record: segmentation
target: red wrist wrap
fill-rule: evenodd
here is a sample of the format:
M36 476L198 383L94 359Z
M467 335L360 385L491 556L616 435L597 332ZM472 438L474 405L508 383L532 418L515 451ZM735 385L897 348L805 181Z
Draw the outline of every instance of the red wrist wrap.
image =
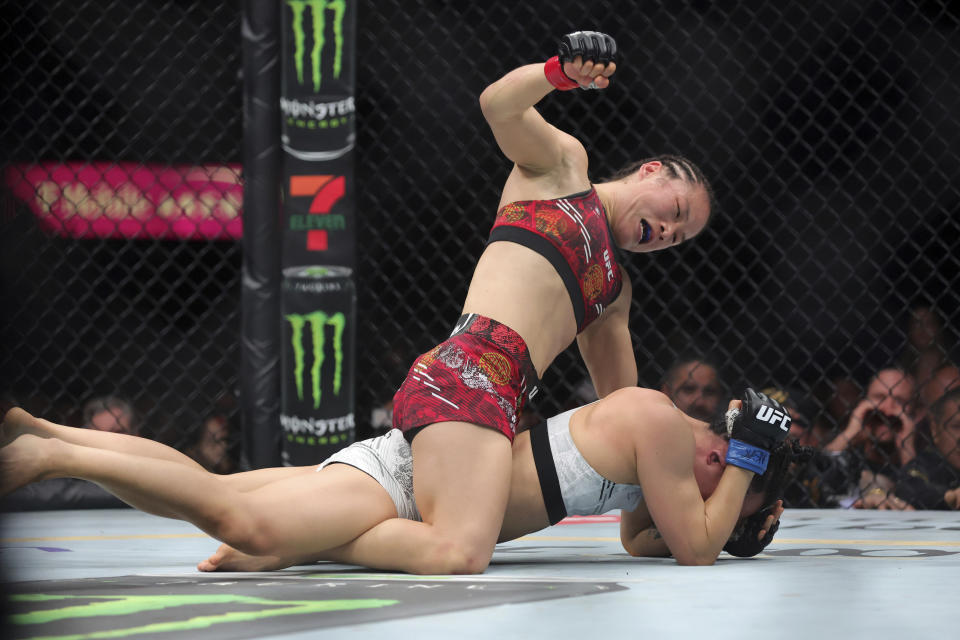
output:
M558 56L554 56L545 62L544 67L544 73L547 80L557 89L564 91L571 90L579 87L578 83L567 76L562 69Z

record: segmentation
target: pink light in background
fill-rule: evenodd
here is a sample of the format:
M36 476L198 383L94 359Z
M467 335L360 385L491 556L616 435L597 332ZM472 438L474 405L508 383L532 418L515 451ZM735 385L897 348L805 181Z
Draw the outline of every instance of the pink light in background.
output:
M168 166L104 162L82 163L49 163L13 165L7 169L6 181L15 196L26 202L47 231L61 236L85 239L100 238L207 240L234 240L242 237L242 205L243 189L240 165Z

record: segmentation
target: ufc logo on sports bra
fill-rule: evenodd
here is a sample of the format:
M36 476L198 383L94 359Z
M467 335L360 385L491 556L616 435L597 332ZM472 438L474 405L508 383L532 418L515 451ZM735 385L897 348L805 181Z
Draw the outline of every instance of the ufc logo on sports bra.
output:
M603 253L603 257L607 272L606 274L608 282L612 280L614 276L612 267L612 263L610 258L609 251L605 249Z
M768 406L761 406L756 415L757 420L769 423L775 426L779 421L781 430L788 431L791 418L783 413Z

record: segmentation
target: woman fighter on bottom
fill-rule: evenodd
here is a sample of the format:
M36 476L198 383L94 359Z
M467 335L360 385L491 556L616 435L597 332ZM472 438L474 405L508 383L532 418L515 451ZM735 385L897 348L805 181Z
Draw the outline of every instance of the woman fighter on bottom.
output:
M682 564L712 564L729 540L739 516L750 516L766 504L767 510L754 517L744 555L759 552L769 541L783 507L773 496L796 449L784 444L786 412L773 400L747 389L743 401L732 400L726 418L712 425L687 417L663 394L649 389L624 388L597 402L563 413L518 436L513 446L512 484L500 542L545 528L567 515L601 513L621 507L621 539L626 550L634 556L673 556ZM362 534L381 521L397 517L416 519L419 515L413 500L411 450L399 431L349 446L318 466L272 468L220 476L208 472L175 449L140 437L61 426L39 419L17 408L5 415L0 462L0 489L3 495L30 482L52 477L76 477L95 482L122 500L147 513L188 521L227 545L198 567L203 570L273 569L320 560L367 565Z

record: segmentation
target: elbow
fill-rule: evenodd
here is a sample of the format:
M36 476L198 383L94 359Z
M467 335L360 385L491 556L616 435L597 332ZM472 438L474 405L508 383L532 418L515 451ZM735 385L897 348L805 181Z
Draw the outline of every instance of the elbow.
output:
M480 95L478 100L481 111L485 119L489 121L496 114L497 95L496 82L486 87Z
M512 103L507 92L507 87L502 79L486 87L480 95L478 100L481 111L486 121L491 124L516 118L521 113L523 109Z
M684 566L710 566L714 564L718 556L718 553L711 553L710 550L702 550L688 549L681 553L673 553L678 564Z

